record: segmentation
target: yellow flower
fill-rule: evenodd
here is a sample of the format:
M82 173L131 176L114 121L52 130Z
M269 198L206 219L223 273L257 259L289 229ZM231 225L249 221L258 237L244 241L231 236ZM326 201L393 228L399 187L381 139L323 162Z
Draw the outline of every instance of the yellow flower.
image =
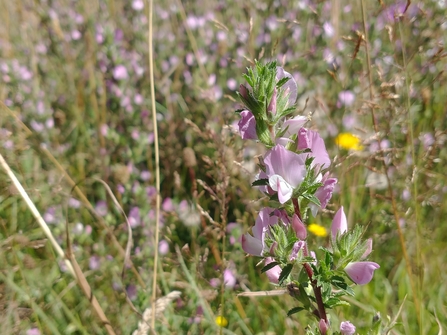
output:
M221 316L217 316L215 320L215 323L220 327L226 327L228 325L228 321L225 317Z
M349 150L353 150L358 151L363 149L363 148L360 143L360 139L356 136L350 133L340 133L335 139L335 143L342 148Z
M310 232L315 235L321 237L325 237L328 235L327 232L326 228L320 225L313 223L308 226L309 233Z

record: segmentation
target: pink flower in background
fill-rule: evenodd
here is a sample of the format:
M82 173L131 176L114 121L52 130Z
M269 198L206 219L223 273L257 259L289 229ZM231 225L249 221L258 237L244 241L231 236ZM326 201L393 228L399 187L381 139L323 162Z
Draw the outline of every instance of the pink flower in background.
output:
M224 270L223 275L224 284L226 288L234 288L237 282L237 280L232 270L227 268L227 269Z
M246 110L245 110L240 113L241 117L240 121L238 123L239 132L241 135L242 139L257 139L256 126L256 122L254 116L250 111Z
M372 279L375 270L381 268L377 263L365 261L366 262L354 262L350 263L346 266L344 270L348 275L356 284L363 285L369 283Z
M340 325L340 330L342 335L351 335L355 334L356 328L353 324L348 321L342 321Z
M32 328L28 330L27 329L26 335L40 335L41 333L39 329L37 328Z
M132 228L134 228L140 225L141 223L140 211L138 207L132 207L129 212L128 217L129 223Z
M159 243L159 251L160 255L165 255L169 253L169 243L165 240L161 240Z
M128 73L126 67L122 65L117 65L113 70L113 75L114 79L119 80L123 80L128 79Z
M144 7L144 1L142 0L134 0L132 3L132 8L137 11L141 11Z
M355 100L355 94L351 91L343 91L339 93L338 98L337 107L340 108L344 106L347 107L352 106Z
M277 145L268 152L264 159L264 162L266 166L266 173L269 180L269 185L273 190L278 192L278 198L281 204L283 204L291 199L294 189L300 185L304 178L306 172L305 163L305 154L297 154L288 150L281 145Z

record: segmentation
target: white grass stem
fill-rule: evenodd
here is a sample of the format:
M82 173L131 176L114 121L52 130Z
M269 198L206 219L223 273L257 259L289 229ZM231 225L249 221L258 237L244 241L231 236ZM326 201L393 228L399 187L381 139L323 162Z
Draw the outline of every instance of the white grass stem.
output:
M16 188L19 193L22 197L35 218L47 237L50 241L57 253L63 260L71 274L76 278L74 270L71 263L66 257L64 252L55 239L52 233L47 224L44 220L40 214L38 210L17 178L11 169L2 155L0 153L0 164L7 174Z
M160 188L160 170L159 153L158 128L156 110L155 91L153 57L153 19L153 0L149 0L148 29L149 64L151 96L151 107L153 123L155 155L155 183L157 193L156 197L155 234L154 248L155 252L154 257L153 272L151 305L154 306L156 302L157 274L158 255L159 233L160 207L161 207ZM155 308L152 308L151 328L155 330Z

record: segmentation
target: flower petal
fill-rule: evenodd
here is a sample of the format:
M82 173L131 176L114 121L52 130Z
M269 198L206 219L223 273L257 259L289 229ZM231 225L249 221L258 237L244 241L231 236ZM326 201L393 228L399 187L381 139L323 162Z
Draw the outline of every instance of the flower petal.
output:
M238 123L239 132L243 140L244 139L258 139L256 131L256 121L253 114L249 111L245 110L240 113L241 118Z
M377 263L373 262L354 262L347 265L344 270L353 281L359 285L363 285L369 283L372 279L375 270L381 267Z
M263 248L263 246L261 240L253 237L253 236L248 233L242 235L242 247L245 252L255 256L262 256Z
M277 175L274 175L269 178L269 184L270 186L273 190L278 192L278 198L280 203L283 204L289 200L291 199L293 193L293 189L281 176Z
M266 173L270 177L276 174L280 176L293 188L295 188L300 185L304 178L306 172L305 165L305 154L297 154L290 151L281 145L276 145L265 155L264 162L267 169Z

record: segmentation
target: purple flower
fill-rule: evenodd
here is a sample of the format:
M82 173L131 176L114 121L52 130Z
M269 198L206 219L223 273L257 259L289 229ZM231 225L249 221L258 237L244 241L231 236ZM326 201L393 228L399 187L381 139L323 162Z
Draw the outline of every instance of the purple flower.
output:
M303 128L301 128L298 133L298 150L310 149L312 153L311 156L309 153L305 154L307 157L310 156L314 157L313 165L318 164L322 167L328 168L330 166L331 162L328 154L323 140L317 132Z
M242 235L242 247L244 251L252 255L258 256L262 256L264 251L265 246L264 242L265 236L268 230L270 225L275 225L278 221L278 216L275 215L271 216L270 215L274 210L271 208L263 208L259 213L257 218L255 224L252 229L253 236L248 233Z
M326 208L327 205L332 196L337 180L336 178L328 178L329 173L327 172L323 177L322 181L320 181L324 184L315 192L315 196L319 199L320 203L320 207L312 203L309 204L312 214L315 217L317 213L320 208L322 209Z
M375 270L381 267L377 263L365 261L366 262L354 262L350 263L346 266L344 270L348 275L356 284L363 285L369 283L372 279Z
M356 329L356 328L353 324L348 321L342 321L340 325L340 330L342 335L352 335L355 333Z
M273 190L278 192L278 198L280 203L283 204L291 199L294 189L299 186L304 179L306 171L305 164L305 154L296 154L286 149L281 145L277 145L269 151L264 158L264 162L266 166L266 173L268 177L270 186Z
M280 266L278 265L277 265L265 272L270 282L273 283L277 284L279 281L279 277L280 275L282 270ZM274 261L274 259L270 257L267 257L264 262L264 264L265 266L269 264Z
M292 220L291 224L293 229L295 232L297 237L302 240L306 239L307 235L307 230L304 224L303 223L296 214L294 214Z
M337 234L340 235L344 234L347 230L347 220L342 206L337 212L334 217L332 224L331 229L332 240L335 241Z
M254 140L258 139L256 131L256 122L254 116L250 111L246 110L245 110L240 113L241 117L240 121L238 123L239 132L241 135L242 139L254 139Z

